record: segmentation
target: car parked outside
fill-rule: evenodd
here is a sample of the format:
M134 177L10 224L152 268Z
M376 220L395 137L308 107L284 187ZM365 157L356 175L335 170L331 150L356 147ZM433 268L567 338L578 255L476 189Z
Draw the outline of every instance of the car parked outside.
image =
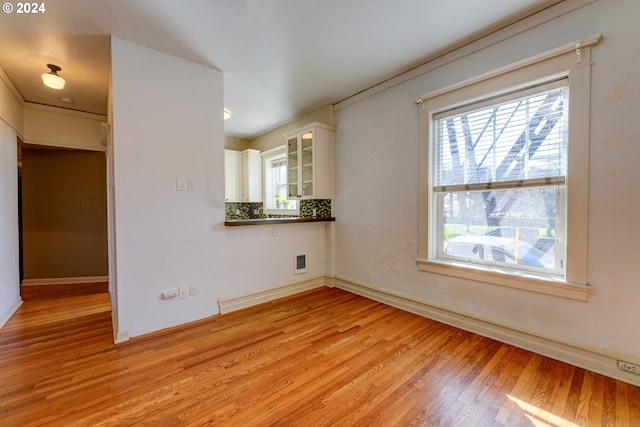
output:
M553 255L544 252L524 240L507 237L501 237L489 235L469 235L459 236L447 241L443 253L449 256L461 258L467 261L495 265L506 264L539 267L550 269L555 269L555 261Z

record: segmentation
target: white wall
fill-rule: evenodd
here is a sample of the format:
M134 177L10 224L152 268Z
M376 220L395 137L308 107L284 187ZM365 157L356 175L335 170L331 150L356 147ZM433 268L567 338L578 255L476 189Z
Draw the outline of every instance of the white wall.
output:
M2 108L0 112L0 326L1 328L21 303L19 283L18 220L18 192L17 169L17 132L3 120L7 117L19 117L19 113L13 108ZM1 92L2 106L8 106L14 103L9 92ZM0 80L0 86L5 89L4 82Z
M403 295L526 330L532 330L636 358L640 357L640 342L635 325L640 325L640 289L637 269L640 258L640 174L640 107L640 50L638 46L637 18L640 14L640 2L624 0L595 1L565 15L450 63L442 60L442 66L380 91L374 91L337 106L335 114L337 132L336 275L345 279ZM413 102L418 96L599 32L604 33L604 39L592 49L592 81L589 225L589 281L594 290L587 303L421 272L416 268L418 208L418 108Z
M101 123L106 122L105 116L30 103L25 103L24 114L24 141L33 144L100 151L105 151L105 146L101 144L101 134L102 130Z
M115 191L115 222L116 226L118 335L131 337L213 315L218 314L217 298L236 296L304 278L293 274L293 254L306 251L308 257L308 276L325 273L325 225L321 223L282 226L224 227L224 157L222 72L199 65L113 37L112 42L112 90ZM186 299L160 300L162 291L187 285L199 286L200 294ZM176 191L176 177L187 177L195 180L197 191ZM272 236L273 229L281 230L280 236Z

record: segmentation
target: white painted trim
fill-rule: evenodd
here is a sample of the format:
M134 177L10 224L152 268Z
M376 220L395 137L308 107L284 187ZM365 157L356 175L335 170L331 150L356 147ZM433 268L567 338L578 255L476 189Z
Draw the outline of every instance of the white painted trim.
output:
M84 146L80 144L73 144L67 143L63 145L58 143L53 143L46 141L41 141L29 139L22 138L24 143L29 145L36 146L53 147L73 149L96 152L106 152L106 147L102 146L98 147L90 147Z
M469 265L457 265L453 262L433 261L422 259L416 259L419 270L461 278L474 281L520 289L538 293L562 297L579 301L587 302L593 289L590 285L575 284L551 277L547 278L530 274L511 271L503 272L496 268L485 268Z
M640 365L640 357L634 355L621 353L562 337L530 329L465 312L398 293L339 277L328 279L334 287L437 321L542 355L640 387L640 376L621 371L617 367L617 361L621 360Z
M542 53L505 66L454 84L431 92L421 96L415 101L418 105L428 99L448 94L448 93L468 87L502 75L510 73L568 53L572 53L576 50L575 46L579 43L583 49L599 43L603 36L602 32L595 34ZM583 62L588 63L588 56L585 61L583 57Z
M0 65L0 80L1 80L5 83L8 88L12 93L16 99L20 102L21 105L24 109L25 102L24 98L22 96L8 76L3 68Z
M288 139L298 134L306 131L312 128L320 128L325 129L331 131L336 131L336 127L334 126L318 122L313 122L303 126L302 126L294 130L288 132L283 136Z
M63 115L87 119L105 122L107 121L107 116L102 114L93 113L70 109L66 108L28 102L24 102L24 110L30 110L41 111L53 114Z
M307 279L293 282L286 284L264 289L242 295L217 299L221 315L223 314L271 301L320 287L326 286L326 276L322 275Z
M0 317L0 329L1 329L23 303L22 299L19 297L17 301L1 316Z
M111 315L112 323L112 328L114 344L117 344L129 340L128 332L118 332L116 327L117 323L116 319L115 314L112 307Z
M109 282L109 276L88 276L86 277L79 277L57 278L28 279L23 279L21 285L24 286L47 285L75 284L95 283Z
M130 338L128 332L124 331L126 332L118 332L118 333L114 342L114 344L117 344L128 341Z
M586 301L592 288L588 286L588 260L587 255L588 221L589 114L590 100L590 50L603 36L599 33L531 58L449 87L445 90L438 90L420 98L419 191L418 251L417 263L420 270L522 289ZM436 235L434 218L438 218L433 199L432 177L430 171L433 154L432 133L434 113L457 107L469 102L476 102L512 90L523 88L530 84L551 81L560 76L569 77L570 90L569 115L569 149L567 195L566 265L563 283L547 280L533 281L490 273L484 270L474 269L464 273L463 266L446 265L437 259L438 253L435 240L431 237ZM576 64L575 42L582 45L581 62Z

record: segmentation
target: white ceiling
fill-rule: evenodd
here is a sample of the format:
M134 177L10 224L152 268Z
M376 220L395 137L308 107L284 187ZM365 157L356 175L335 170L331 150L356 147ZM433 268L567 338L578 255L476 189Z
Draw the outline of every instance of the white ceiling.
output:
M434 53L521 13L558 2L550 0L157 0L46 0L44 13L28 14L0 13L0 64L26 101L97 113L106 114L111 34L130 41L221 70L224 74L224 104L234 114L225 124L225 135L247 138L256 136L324 105L335 103L420 64ZM63 90L55 91L42 86L40 75L47 71L46 63L58 64L67 83ZM72 104L61 101L61 97L72 98Z

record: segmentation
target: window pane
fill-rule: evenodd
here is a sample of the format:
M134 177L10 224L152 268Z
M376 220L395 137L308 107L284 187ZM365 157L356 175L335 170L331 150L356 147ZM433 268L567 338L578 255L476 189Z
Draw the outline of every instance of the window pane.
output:
M438 258L460 260L478 264L537 271L556 275L561 273L564 254L563 223L564 209L561 202L564 187L546 186L503 190L468 192L454 192L440 193L436 195L437 208L441 215L437 225L438 245Z
M293 200L287 200L287 169L286 146L283 146L281 150L264 157L264 187L265 189L263 203L264 208L272 210L277 209L284 209L297 210L297 201ZM284 212L281 214L292 214L292 212Z
M444 185L507 181L552 176L566 175L567 153L567 134L568 87L560 87L541 92L448 116L439 114L435 122L434 167L433 186Z
M286 160L281 160L272 162L272 176L274 200L274 207L278 209L296 209L296 201L291 201L287 200L287 165Z

